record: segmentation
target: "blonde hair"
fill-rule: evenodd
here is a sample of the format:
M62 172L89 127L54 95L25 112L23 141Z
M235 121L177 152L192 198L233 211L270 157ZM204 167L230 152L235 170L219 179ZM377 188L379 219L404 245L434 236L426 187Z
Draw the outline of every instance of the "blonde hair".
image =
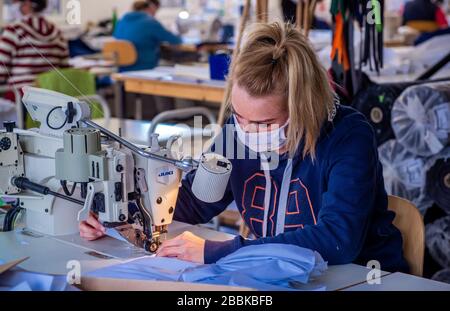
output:
M231 111L231 88L235 82L253 97L260 97L275 94L284 96L289 113L290 121L287 134L287 146L289 154L293 156L299 148L300 142L305 141L302 152L303 157L310 155L314 160L316 145L322 126L326 121L334 103L333 93L326 71L319 62L314 51L305 36L292 25L278 22L267 24L258 23L252 25L245 37L243 45L232 61L229 77L227 95L225 101L227 112Z

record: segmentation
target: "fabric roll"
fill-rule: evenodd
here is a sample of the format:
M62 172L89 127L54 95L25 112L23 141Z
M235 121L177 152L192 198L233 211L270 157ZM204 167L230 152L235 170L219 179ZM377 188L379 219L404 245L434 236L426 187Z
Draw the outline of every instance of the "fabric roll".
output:
M441 218L430 224L426 226L426 244L430 254L434 260L444 268L450 268L450 215L445 217Z
M399 143L395 140L390 140L379 147L379 157L383 167L383 174L386 190L388 194L398 196L407 199L416 205L423 215L427 208L432 205L432 201L427 197L425 189L426 181L426 174L425 159L417 156L407 150Z
M428 161L426 167L428 169L426 179L426 191L429 198L448 214L450 215L450 147L449 147L439 154Z
M395 138L391 125L391 111L395 101L406 87L404 84L374 84L369 86L366 90L358 94L353 102L353 107L365 115L365 116L374 129L378 145L382 144L388 140Z
M450 269L444 269L435 273L432 277L433 280L450 284Z
M425 157L433 156L443 150L450 143L450 82L439 82L419 85L408 87L399 97L395 102L392 109L392 116L391 123L396 139L408 150L414 154Z

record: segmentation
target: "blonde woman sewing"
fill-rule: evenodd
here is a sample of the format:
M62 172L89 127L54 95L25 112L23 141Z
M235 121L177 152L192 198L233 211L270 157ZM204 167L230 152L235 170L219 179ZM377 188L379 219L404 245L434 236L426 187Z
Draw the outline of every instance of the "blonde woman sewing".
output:
M273 24L255 24L248 33L240 52L233 61L230 73L231 89L228 105L230 116L218 141L225 141L223 151L232 144L244 146L246 155L252 154L257 156L243 158L231 157L233 169L224 199L212 205L199 201L190 190L195 172L188 174L181 185L174 219L192 224L205 223L223 211L234 199L244 221L256 238L251 240L238 236L232 240L223 242L205 240L187 232L171 240L164 241L157 252L157 256L167 256L200 263L212 263L244 246L265 243L281 243L292 244L318 251L329 264L342 264L354 262L366 265L369 260L378 260L385 271L407 271L408 267L403 257L401 233L391 224L395 214L387 210L387 199L373 131L363 116L351 108L339 104L335 98L326 73L305 37L291 25ZM92 240L104 236L104 230L93 214L87 221L80 224L81 237ZM263 164L274 155L278 156L276 167L267 168Z

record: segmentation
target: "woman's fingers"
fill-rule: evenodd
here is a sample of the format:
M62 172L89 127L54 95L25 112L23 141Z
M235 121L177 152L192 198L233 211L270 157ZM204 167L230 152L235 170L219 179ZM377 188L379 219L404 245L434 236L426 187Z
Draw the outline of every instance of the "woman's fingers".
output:
M204 263L204 246L205 240L196 236L189 232L184 232L184 233L171 240L165 241L160 247L156 255L160 257L175 257L179 259L184 260L200 263Z
M164 241L160 247L161 248L167 247L180 246L185 242L178 236L178 237L168 240Z
M87 222L83 221L84 222L81 222L79 226L80 232L80 236L88 240L92 240L97 239L103 236L104 235L103 231L97 229L93 227L89 224Z
M177 257L181 256L184 252L184 250L180 247L161 247L158 251L156 255L156 256L161 257Z
M102 232L105 233L106 231L106 230L101 224L95 217L96 216L90 215L86 221L87 223L88 224L97 230Z

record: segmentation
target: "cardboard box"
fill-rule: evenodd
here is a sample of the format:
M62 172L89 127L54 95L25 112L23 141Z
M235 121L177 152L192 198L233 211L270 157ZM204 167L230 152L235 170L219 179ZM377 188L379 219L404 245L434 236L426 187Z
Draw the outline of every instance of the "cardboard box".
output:
M87 291L252 291L253 289L242 287L215 285L193 283L162 281L136 280L105 278L82 277L81 280L81 284L76 286L80 289Z
M29 257L25 257L25 258L20 259L1 265L0 266L0 276L3 272L4 274L6 271L10 270L26 260L30 258Z

